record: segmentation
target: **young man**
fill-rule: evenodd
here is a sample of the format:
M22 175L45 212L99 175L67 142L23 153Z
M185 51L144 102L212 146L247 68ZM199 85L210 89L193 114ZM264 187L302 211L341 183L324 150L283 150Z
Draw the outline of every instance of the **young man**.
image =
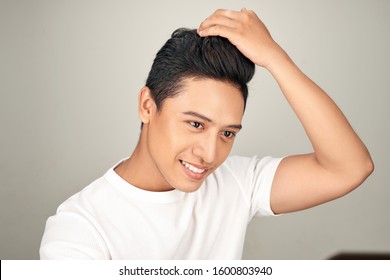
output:
M139 113L142 123L142 130L138 145L130 157L117 164L102 177L62 204L55 215L48 219L40 250L41 259L236 259L241 258L247 224L255 216L270 215L302 210L343 196L361 184L373 170L373 164L366 148L336 105L320 88L302 73L278 44L273 40L265 26L253 11L244 9L240 11L218 10L205 20L197 30L178 29L157 54L146 84L139 93ZM313 147L313 153L286 157L281 159L267 157L263 158L228 157L236 135L240 130L248 90L246 85L254 74L254 64L268 69L278 83L282 92L303 125Z

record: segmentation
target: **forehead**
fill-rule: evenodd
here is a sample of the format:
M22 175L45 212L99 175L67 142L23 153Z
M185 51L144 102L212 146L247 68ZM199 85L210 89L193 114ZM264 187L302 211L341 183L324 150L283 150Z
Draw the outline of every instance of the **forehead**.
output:
M227 82L214 80L214 79L193 79L188 78L183 81L183 86L178 94L174 97L166 99L162 108L174 113L179 113L189 111L194 111L209 117L216 121L223 122L241 122L244 110L244 99L241 92L238 88Z

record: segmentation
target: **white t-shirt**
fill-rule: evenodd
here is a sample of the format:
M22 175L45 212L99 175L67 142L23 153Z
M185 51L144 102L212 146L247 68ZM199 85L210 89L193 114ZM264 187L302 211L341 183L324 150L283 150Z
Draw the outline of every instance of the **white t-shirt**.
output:
M164 192L151 192L134 187L121 178L114 170L117 165L107 171L105 175L65 201L58 209L56 215L48 218L40 249L40 259L241 259L247 225L254 216L264 216L273 215L270 205L270 191L276 169L281 159L268 157L262 159L255 157L250 158L233 156L227 159L214 173L209 176L196 192L187 193L176 190Z

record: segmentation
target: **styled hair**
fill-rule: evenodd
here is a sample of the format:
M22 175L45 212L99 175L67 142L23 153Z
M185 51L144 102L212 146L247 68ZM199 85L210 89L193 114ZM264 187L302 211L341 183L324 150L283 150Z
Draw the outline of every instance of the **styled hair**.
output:
M180 28L173 32L171 37L158 52L154 61L146 82L146 86L150 89L154 100L158 109L160 109L165 99L172 97L178 94L183 86L183 82L185 78L209 78L230 83L241 91L244 101L245 107L248 94L248 89L247 84L253 77L255 70L254 63L247 58L232 44L225 38L218 36L200 37L195 29Z

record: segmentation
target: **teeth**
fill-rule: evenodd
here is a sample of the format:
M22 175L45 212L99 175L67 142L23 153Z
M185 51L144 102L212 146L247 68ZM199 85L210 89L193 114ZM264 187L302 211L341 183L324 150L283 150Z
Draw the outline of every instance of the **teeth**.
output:
M206 170L204 169L200 169L186 162L182 161L181 161L184 166L191 171L195 173L201 174L202 173Z

